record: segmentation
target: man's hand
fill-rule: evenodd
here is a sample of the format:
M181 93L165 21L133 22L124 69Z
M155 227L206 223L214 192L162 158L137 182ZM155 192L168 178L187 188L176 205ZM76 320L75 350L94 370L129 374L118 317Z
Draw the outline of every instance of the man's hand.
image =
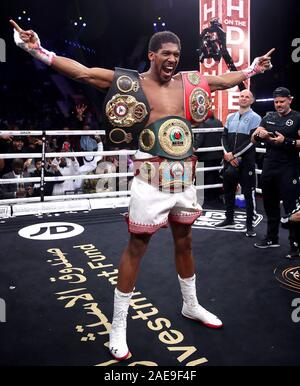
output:
M299 210L297 211L290 216L289 219L292 222L300 222L300 212Z
M255 58L250 67L243 71L246 77L249 78L255 75L263 73L267 70L269 70L273 67L271 63L271 57L272 53L276 50L273 48L264 55L260 57Z
M76 108L76 114L78 119L81 121L83 120L85 110L87 109L87 105L81 104L83 105L76 105L75 110Z
M20 47L28 51L33 49L37 47L37 44L40 45L40 42L38 36L35 32L31 30L25 31L14 21L10 19L10 22L14 29L14 35L15 43Z
M58 170L58 165L56 164L52 164L51 162L50 166L53 172L56 173Z
M271 137L270 136L267 130L262 127L260 127L256 129L252 136L252 139L253 137L255 141L262 139L263 140L267 140Z
M234 156L232 152L227 152L229 153L224 153L224 160L230 163L233 167L237 167L239 166L239 162L238 161Z
M228 162L230 162L234 157L232 152L226 152L228 153L224 153L224 160Z
M272 48L271 50L267 52L264 56L258 58L257 64L258 68L258 71L261 73L266 72L264 71L269 70L273 67L271 63L271 56L274 51L275 51L275 48Z
M32 163L32 159L27 159L24 163L23 167L24 169L25 170L26 170L30 167Z
M12 136L5 134L4 136L4 134L0 136L0 139L6 140L7 141L12 142L12 138L13 140Z
M13 20L9 20L14 29L14 40L17 46L21 48L30 54L37 59L43 62L48 65L51 65L53 60L54 56L56 56L54 52L50 52L42 47L38 36L35 32L31 30L25 31Z
M285 139L285 137L280 133L276 131L275 133L276 135L275 137L269 136L268 141L276 145L279 144L283 143Z
M16 191L16 198L25 198L27 194L26 190L24 189L20 189Z

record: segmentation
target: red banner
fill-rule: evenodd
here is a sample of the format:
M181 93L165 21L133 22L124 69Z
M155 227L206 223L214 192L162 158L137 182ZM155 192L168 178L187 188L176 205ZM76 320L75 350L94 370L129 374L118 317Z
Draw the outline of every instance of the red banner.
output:
M239 70L246 68L250 65L250 0L200 0L200 35L206 27L214 31L214 20L217 18L226 34L226 46L236 68ZM239 93L239 88L237 86L229 90L220 91L213 94L214 113L224 124L228 113L238 110L237 100ZM202 64L200 61L200 70L203 75L219 75L230 71L223 57L219 62L217 58L210 58L204 60Z

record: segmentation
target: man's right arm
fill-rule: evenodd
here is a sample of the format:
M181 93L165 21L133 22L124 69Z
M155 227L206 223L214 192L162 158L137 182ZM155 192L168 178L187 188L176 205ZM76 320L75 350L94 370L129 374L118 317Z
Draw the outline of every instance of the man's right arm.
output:
M55 56L52 61L51 66L53 69L66 76L73 80L91 85L101 89L105 89L111 86L114 75L114 71L106 69L100 68L89 68L85 66L74 60L67 58L59 56Z
M269 140L270 136L268 132L265 127L261 126L259 126L254 132L251 137L251 142L255 144L268 140Z
M14 29L14 38L16 45L37 59L50 66L55 70L68 77L76 81L91 85L101 89L109 88L112 82L114 75L114 71L101 68L89 68L81 64L74 60L56 55L54 52L50 52L42 47L38 36L33 30L26 31L22 30L18 24L11 19L10 22Z

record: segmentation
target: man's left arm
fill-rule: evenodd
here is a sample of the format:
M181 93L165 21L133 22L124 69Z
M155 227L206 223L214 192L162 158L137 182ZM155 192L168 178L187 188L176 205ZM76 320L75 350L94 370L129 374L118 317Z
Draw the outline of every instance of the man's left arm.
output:
M253 117L249 125L249 137L235 149L234 155L236 158L246 154L246 153L250 151L250 150L254 145L254 144L251 139L253 134L260 125L261 121L262 121L260 115L259 117L258 115Z
M212 92L219 90L223 90L231 88L250 78L255 75L263 73L267 70L269 70L272 68L271 59L271 54L274 52L275 48L273 48L266 54L260 57L255 58L251 66L244 70L239 71L235 71L227 73L217 76L206 76L209 85Z
M300 139L295 139L290 138L286 137L282 134L276 131L275 130L276 137L272 138L271 136L269 139L269 141L276 145L282 145L287 149L300 149ZM300 130L298 130L298 137L300 138Z

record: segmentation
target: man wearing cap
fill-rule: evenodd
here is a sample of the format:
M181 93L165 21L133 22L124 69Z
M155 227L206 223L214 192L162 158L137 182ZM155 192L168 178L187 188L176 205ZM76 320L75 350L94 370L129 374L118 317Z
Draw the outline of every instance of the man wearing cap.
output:
M263 119L260 126L252 136L252 142L264 142L266 145L266 155L265 155L261 180L264 207L267 217L267 233L264 239L254 244L255 247L260 248L279 247L278 236L280 220L280 200L282 200L285 212L290 214L294 209L299 196L299 153L297 149L297 141L300 137L300 113L291 109L291 105L293 98L289 90L284 87L277 87L273 93L274 100L275 112L268 113ZM291 228L290 237L289 236L291 248L286 257L291 258L299 256L299 248Z

